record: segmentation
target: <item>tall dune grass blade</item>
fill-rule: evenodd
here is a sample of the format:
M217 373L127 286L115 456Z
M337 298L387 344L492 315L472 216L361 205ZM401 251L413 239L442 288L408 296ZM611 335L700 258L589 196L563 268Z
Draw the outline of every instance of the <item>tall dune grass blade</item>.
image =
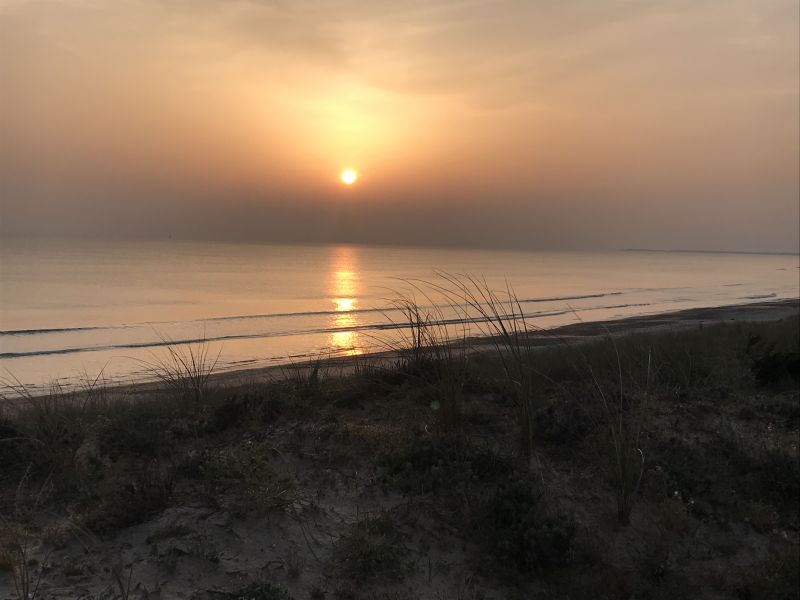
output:
M140 361L149 375L177 394L198 403L202 402L210 380L217 366L221 350L215 355L211 355L209 343L205 341L192 345L178 345L165 340L166 356L153 355L152 361Z

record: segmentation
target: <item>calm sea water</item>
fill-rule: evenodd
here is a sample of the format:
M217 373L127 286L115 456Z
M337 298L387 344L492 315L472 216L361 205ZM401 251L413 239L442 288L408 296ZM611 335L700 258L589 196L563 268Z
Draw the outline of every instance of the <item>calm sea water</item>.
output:
M436 270L485 276L490 285L504 288L506 279L512 283L526 313L542 328L575 321L577 312L584 322L683 309L799 297L798 256L680 253L620 252L599 253L520 252L325 245L273 245L165 242L45 241L14 238L0 240L0 378L14 377L29 385L46 386L57 380L68 385L83 376L93 377L102 371L107 378L126 381L147 378L142 363L164 355L164 342L189 343L208 339L211 354L219 354L221 369L247 368L321 356L360 353L376 347L398 314L385 309L410 278L434 279Z

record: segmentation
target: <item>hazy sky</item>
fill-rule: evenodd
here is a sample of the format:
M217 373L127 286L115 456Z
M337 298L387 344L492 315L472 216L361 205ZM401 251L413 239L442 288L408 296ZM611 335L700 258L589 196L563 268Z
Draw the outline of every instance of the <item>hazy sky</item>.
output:
M0 230L290 240L434 243L545 248L605 248L638 247L798 251L800 232L799 14L797 0L578 0L574 1L228 0L0 0ZM362 178L349 189L338 181L343 167L357 168Z

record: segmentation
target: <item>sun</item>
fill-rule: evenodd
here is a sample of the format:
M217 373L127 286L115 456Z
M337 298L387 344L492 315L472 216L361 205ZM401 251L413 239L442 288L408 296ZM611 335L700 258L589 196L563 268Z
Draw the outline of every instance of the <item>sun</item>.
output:
M354 184L358 178L358 173L353 169L348 168L341 171L340 178L343 183L348 186Z

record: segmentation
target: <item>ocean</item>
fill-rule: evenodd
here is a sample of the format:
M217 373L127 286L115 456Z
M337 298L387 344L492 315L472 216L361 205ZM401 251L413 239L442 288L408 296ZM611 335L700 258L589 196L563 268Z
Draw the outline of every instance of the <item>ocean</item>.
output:
M357 354L383 348L403 318L390 304L416 281L437 281L437 272L466 273L485 278L490 287L502 289L511 284L528 319L537 326L547 328L574 322L613 319L699 307L729 305L800 296L798 256L640 251L598 252L504 251L344 245L276 245L272 244L48 240L5 238L0 241L0 379L45 389L56 382L66 387L98 376L121 383L148 379L147 363L160 360L166 351L165 344L206 344L210 355L219 357L218 370L230 370L296 362L311 358ZM429 302L418 294L420 305Z

